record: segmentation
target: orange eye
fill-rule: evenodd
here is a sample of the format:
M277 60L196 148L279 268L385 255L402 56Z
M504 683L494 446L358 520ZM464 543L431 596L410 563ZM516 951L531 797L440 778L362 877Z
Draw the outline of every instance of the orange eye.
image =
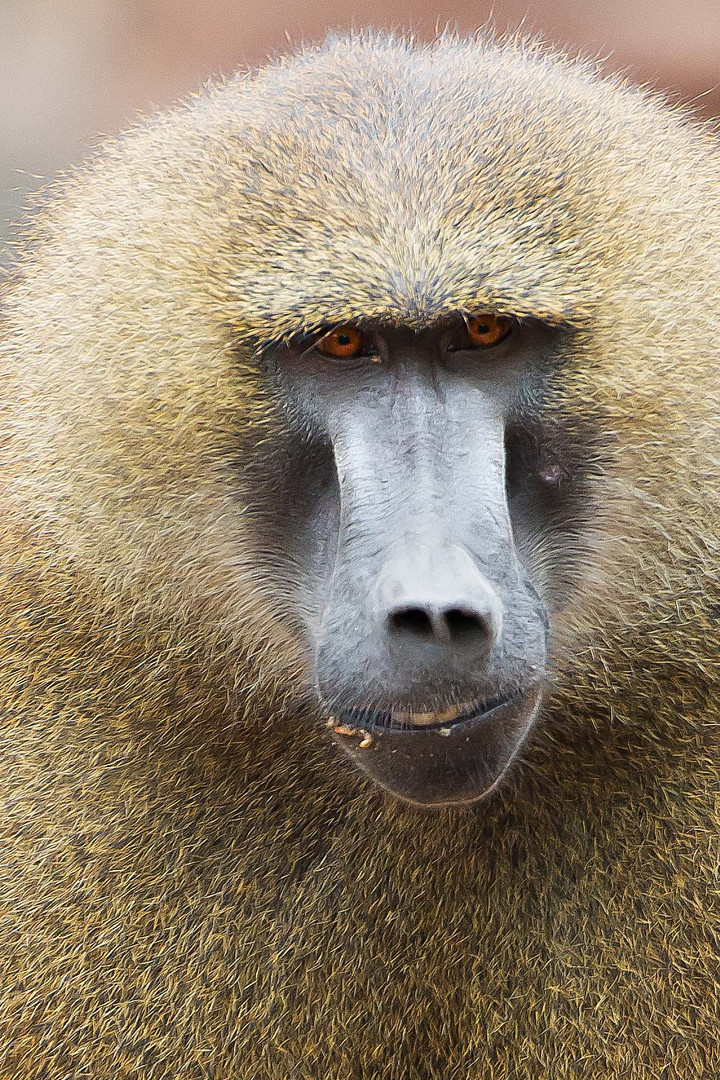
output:
M512 325L512 320L506 316L495 315L490 313L485 313L471 318L467 321L466 329L467 339L471 346L481 348L490 348L500 343L510 332Z
M316 347L318 351L324 355L336 358L352 358L361 355L365 350L365 340L363 335L353 324L344 324L330 331L319 340Z

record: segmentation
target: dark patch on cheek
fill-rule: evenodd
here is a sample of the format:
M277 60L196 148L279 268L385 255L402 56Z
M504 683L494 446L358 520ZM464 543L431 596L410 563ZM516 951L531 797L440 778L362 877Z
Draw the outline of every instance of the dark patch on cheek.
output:
M238 430L230 465L235 479L234 494L254 550L254 557L266 587L273 593L301 636L305 636L302 616L308 605L308 596L318 591L317 582L327 563L332 562L337 531L332 525L336 517L337 486L332 448L328 440L309 423L269 362L251 375L257 380L257 415L261 417L260 423L247 422ZM250 376L239 366L238 375L246 381Z
M583 549L582 537L594 520L596 495L593 477L601 466L599 427L568 414L544 422L540 415L511 422L506 431L506 490L516 544L531 577L538 558L542 557L544 577L550 574L558 595L577 586L580 580Z
M330 446L320 441L301 439L292 432L287 439L283 465L273 476L268 476L268 498L272 507L273 528L277 541L276 549L280 563L288 567L287 580L278 583L278 587L285 590L292 605L314 620L321 614L316 608L326 600L328 583L335 560L338 533L340 501L334 460Z

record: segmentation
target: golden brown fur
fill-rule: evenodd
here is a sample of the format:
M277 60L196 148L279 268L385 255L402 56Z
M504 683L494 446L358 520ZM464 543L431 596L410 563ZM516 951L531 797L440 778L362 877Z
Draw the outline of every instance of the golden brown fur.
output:
M0 1076L28 1080L185 1077L189 1080L580 1080L687 1080L718 1075L718 651L720 515L719 400L720 163L712 136L653 98L527 44L445 39L425 50L401 40L363 35L330 43L217 87L104 147L87 167L65 181L32 226L4 298L1 681L3 822L0 852ZM577 327L573 350L555 397L599 418L610 442L597 485L603 504L581 590L556 623L555 698L500 793L470 809L422 813L384 797L338 756L303 693L303 653L255 530L260 514L248 475L281 438L253 359L253 343L364 315L423 325L449 312L486 306ZM468 267L486 269L487 293L468 292Z

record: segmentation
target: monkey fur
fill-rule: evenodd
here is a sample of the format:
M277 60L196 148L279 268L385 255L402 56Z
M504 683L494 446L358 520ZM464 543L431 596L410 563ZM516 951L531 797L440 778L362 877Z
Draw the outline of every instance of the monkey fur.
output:
M60 180L29 222L2 296L2 502L0 1074L4 1080L320 1080L708 1080L720 1073L718 963L718 650L720 518L719 401L720 162L714 133L651 94L524 40L445 36L427 47L399 37L358 32L221 83L100 147L88 165ZM260 361L264 349L348 320L373 319L419 331L454 313L493 309L562 330L562 350L543 409L575 432L576 450L548 434L537 444L537 475L581 505L571 527L526 549L541 591L554 596L543 713L497 791L471 805L423 811L385 794L337 748L309 684L293 560L284 553L274 499L305 488L285 421Z

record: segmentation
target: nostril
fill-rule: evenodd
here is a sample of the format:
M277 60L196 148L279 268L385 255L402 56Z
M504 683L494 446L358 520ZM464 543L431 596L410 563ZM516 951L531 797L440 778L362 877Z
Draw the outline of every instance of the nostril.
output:
M463 608L436 609L417 606L409 606L396 609L389 614L388 619L391 630L402 636L448 644L474 644L489 637L492 631L484 619L478 614Z
M392 628L397 631L408 633L414 636L429 639L433 636L433 626L430 617L422 608L410 607L396 610L390 614L389 621Z
M484 620L474 613L454 607L443 614L450 638L468 641L472 639L484 638L488 633L488 628Z

